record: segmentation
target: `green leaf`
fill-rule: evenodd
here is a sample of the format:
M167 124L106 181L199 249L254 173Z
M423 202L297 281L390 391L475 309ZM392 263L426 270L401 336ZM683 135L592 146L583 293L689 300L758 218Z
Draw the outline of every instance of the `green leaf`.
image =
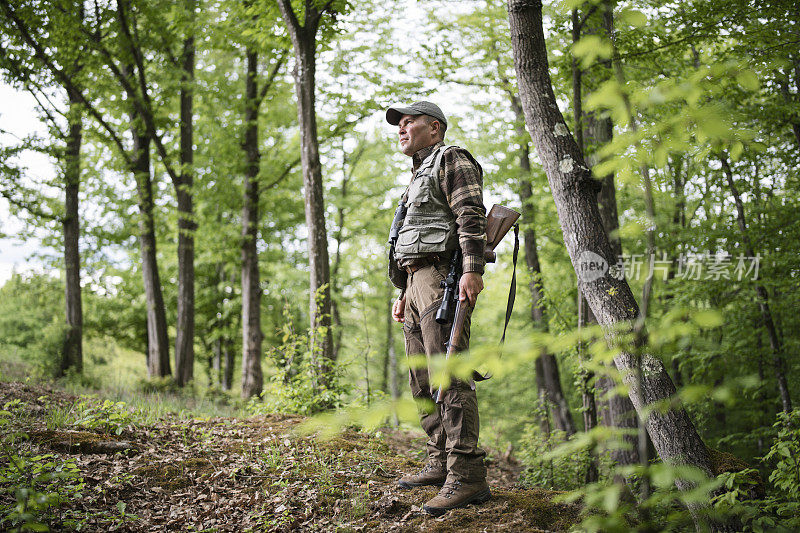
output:
M760 86L760 81L758 77L754 71L747 69L739 71L736 75L736 79L739 84L745 89L751 91L755 91L759 90Z
M633 9L623 9L619 14L619 18L624 22L634 27L640 28L646 26L648 21L646 15L640 11Z
M737 141L732 144L730 151L730 156L733 161L738 161L742 154L744 150L743 143Z
M724 323L721 313L711 309L697 312L692 316L692 321L702 328L716 328Z
M582 68L588 68L595 62L597 58L607 59L611 58L613 52L613 48L609 42L596 35L589 35L584 37L573 46L572 52L575 57L581 59L581 64Z

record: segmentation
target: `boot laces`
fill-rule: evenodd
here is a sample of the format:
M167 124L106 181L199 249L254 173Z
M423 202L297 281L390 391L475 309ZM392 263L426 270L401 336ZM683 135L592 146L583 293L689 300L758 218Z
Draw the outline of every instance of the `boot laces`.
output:
M442 496L448 499L451 499L453 495L461 486L462 482L457 480L450 482L446 482L443 486L440 493Z

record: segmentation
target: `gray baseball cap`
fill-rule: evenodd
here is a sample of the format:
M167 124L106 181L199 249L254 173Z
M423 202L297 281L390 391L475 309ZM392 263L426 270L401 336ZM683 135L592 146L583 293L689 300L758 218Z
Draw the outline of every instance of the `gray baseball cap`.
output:
M419 101L409 105L395 104L389 107L386 112L386 120L393 125L398 125L403 115L427 115L435 118L441 122L447 128L447 120L441 109L434 103L426 101Z

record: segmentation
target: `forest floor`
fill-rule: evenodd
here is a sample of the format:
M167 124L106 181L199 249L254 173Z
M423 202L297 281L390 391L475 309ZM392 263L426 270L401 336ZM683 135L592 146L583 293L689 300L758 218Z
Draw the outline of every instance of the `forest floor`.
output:
M389 429L369 434L349 429L328 440L296 431L303 418L286 414L241 418L190 418L167 414L154 421L137 420L123 405L71 395L50 386L0 382L0 406L13 402L7 409L5 435L18 431L17 485L50 479L40 473L48 468L61 468L52 478L51 490L61 494L61 503L40 512L40 520L55 530L112 531L441 531L564 531L579 521L580 507L551 501L557 492L522 488L516 483L521 467L502 454L489 451L489 481L494 497L485 504L452 511L437 519L424 513L420 506L437 492L435 488L400 491L395 484L401 474L421 468L425 440L420 433ZM13 482L0 483L0 509L8 509L15 501ZM0 456L0 472L9 472L8 445ZM9 525L0 514L0 529Z

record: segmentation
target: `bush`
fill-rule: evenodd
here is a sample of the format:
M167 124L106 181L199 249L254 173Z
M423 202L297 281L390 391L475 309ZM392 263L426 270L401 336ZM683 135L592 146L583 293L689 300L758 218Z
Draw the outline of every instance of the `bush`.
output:
M63 283L47 274L14 274L0 289L0 336L3 350L16 352L21 360L32 364L36 373L41 377L54 375L58 367L66 330L63 307Z
M52 454L33 454L24 452L20 444L29 437L24 432L11 430L12 422L22 414L22 404L18 399L6 403L0 413L0 429L4 434L0 447L0 487L11 493L13 500L11 504L0 504L0 528L16 528L20 530L49 531L49 524L63 523L63 517L58 516L58 509L73 498L79 498L85 485L74 459L63 460Z

